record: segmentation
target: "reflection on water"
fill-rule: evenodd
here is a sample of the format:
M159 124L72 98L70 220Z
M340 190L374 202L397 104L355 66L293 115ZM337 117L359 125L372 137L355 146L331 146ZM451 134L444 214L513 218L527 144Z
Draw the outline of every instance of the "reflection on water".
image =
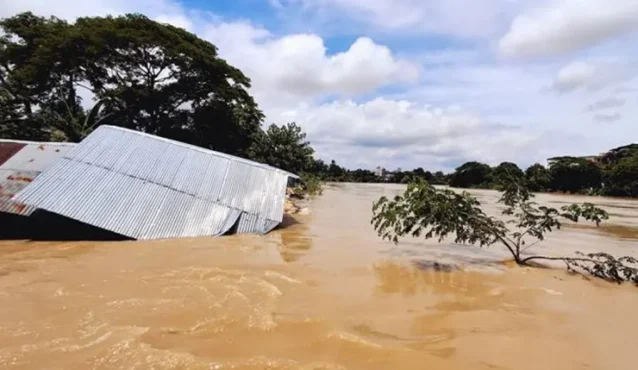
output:
M560 270L522 268L502 263L508 254L499 247L484 249L412 239L395 246L379 239L369 225L372 200L401 191L402 186L341 185L328 187L324 195L311 203L312 212L265 236L237 235L228 237L117 243L0 242L0 369L16 369L480 369L634 369L636 344L638 295L634 287L587 280ZM538 253L564 255L579 250L586 252L603 248L615 254L638 254L635 237L625 230L638 227L638 202L593 198L619 213L605 229L567 227L538 245ZM477 190L489 212L498 213L496 193ZM567 203L581 198L541 195L539 202Z
M286 262L294 262L298 260L312 248L312 239L307 234L308 227L304 224L300 223L296 223L296 224L288 226L284 232L278 233L273 233L274 237L279 237L281 240L280 246L278 247L282 260Z
M638 241L638 227L632 227L623 225L605 224L598 227L594 225L580 224L569 224L565 227L580 230L585 230L597 232L607 234L612 237L623 239L627 239L634 240ZM614 217L613 215L610 217Z

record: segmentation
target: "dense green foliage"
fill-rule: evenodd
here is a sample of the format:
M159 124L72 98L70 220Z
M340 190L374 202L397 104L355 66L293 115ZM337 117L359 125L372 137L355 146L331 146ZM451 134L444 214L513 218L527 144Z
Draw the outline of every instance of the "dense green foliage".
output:
M633 197L638 197L638 155L636 156L624 158L606 168L604 175L604 184L605 182L604 194L612 196Z
M45 140L58 139L79 142L96 124L108 124L126 127L233 154L244 155L261 132L262 114L248 92L250 79L218 57L216 47L188 32L172 26L160 24L140 15L80 18L73 24L54 18L40 18L28 12L0 21L3 34L0 40L0 111L2 122L0 135L7 138ZM81 96L88 96L100 103L94 104L83 101ZM92 111L83 109L85 105L101 105Z
M638 261L629 257L615 258L608 255L595 255L559 258L525 254L527 250L543 240L546 234L560 228L563 219L578 223L581 219L594 222L598 225L608 218L608 214L603 210L590 203L574 204L557 209L539 205L532 201L533 195L524 185L514 181L503 184L503 193L499 202L508 207L502 212L506 221L488 215L482 210L480 202L468 193L436 188L424 181L416 181L409 184L405 192L391 200L385 197L380 198L373 206L373 216L371 222L375 229L382 238L398 243L399 238L407 236L416 237L437 238L439 242L451 236L457 244L474 244L484 247L496 244L504 246L511 254L517 264L526 265L533 261L542 260L563 260L572 270L581 270L611 281L632 281L638 284Z
M316 175L324 181L333 182L375 183L401 183L406 184L412 180L421 179L437 185L447 185L449 176L440 171L434 173L418 168L411 171L401 171L385 172L384 176L379 176L371 170L363 169L350 170L340 166L333 159L329 165L322 160L316 160L311 167L310 172Z
M323 183L321 179L317 176L305 173L301 175L301 185L303 192L311 196L317 195L321 195L323 191Z
M455 172L451 175L449 184L454 187L467 188L475 188L473 187L485 188L489 187L492 180L492 169L489 165L477 162L468 162L457 168Z
M492 179L492 182L496 188L501 189L505 187L509 183L513 181L520 183L524 182L525 177L525 173L515 164L510 162L503 162L494 168L491 175Z
M554 158L549 167L551 178L551 188L556 191L572 193L594 192L600 188L602 183L602 170L600 166L587 159L568 157Z
M604 165L611 165L619 163L623 159L638 156L638 144L629 144L631 145L622 146L611 150L606 153L602 156L601 161Z
M547 191L551 189L551 182L552 180L551 175L545 167L540 164L536 163L528 168L525 172L525 175L528 186L532 191Z
M306 139L306 135L296 123L289 123L286 125L278 126L273 124L256 140L251 148L251 155L252 159L298 174L310 172L314 163L313 158L314 150Z

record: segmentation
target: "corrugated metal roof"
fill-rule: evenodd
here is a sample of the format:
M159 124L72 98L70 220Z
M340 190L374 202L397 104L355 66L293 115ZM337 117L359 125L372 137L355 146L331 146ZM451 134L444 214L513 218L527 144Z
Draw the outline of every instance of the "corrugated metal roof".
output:
M224 234L236 224L238 233L267 233L282 221L287 178L294 175L276 168L221 153L126 129L104 125L100 127L65 155L16 197L24 203L136 239L151 239Z
M15 201L14 196L32 182L40 173L48 168L57 160L76 145L72 143L52 143L4 140L0 140L0 212L5 212L28 216L34 212L36 208Z

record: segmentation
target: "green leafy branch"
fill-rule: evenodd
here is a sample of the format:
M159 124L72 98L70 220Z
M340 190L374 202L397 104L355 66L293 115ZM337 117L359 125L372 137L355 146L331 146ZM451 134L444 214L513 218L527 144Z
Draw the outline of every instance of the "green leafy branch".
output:
M613 281L638 281L638 270L635 259L628 257L617 258L604 254L581 254L577 257L551 257L523 254L529 249L545 239L546 234L561 228L563 219L578 222L582 220L593 222L598 226L604 220L608 219L608 213L591 203L575 204L564 206L558 209L540 205L532 201L534 195L523 185L514 181L504 185L502 195L498 202L508 206L503 212L505 221L495 218L484 213L478 200L466 192L458 193L449 189L439 189L422 180L408 184L406 192L391 199L383 197L374 203L371 223L380 237L397 243L404 236L435 238L440 242L451 236L457 244L471 244L483 247L499 244L505 246L518 265L527 265L536 260L563 260L572 271L587 272L594 276Z

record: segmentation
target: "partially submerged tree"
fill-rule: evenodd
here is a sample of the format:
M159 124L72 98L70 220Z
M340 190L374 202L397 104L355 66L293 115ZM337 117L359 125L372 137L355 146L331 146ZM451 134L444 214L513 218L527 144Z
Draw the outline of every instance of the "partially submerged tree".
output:
M457 244L474 244L483 247L499 244L507 248L518 265L526 265L535 260L562 260L573 270L589 272L598 277L613 281L630 281L638 283L638 262L631 257L615 258L608 255L594 254L575 257L551 257L525 254L531 247L544 240L546 234L560 228L562 219L578 222L582 219L598 224L608 218L608 214L603 210L590 203L574 204L557 209L539 205L532 201L533 195L525 187L513 182L505 186L500 202L507 206L503 213L505 221L487 215L481 208L481 203L467 192L458 193L448 189L438 189L423 181L417 181L409 184L403 195L396 196L393 200L383 197L374 203L371 223L382 238L398 243L399 238L405 236L435 238L440 242L452 236Z

